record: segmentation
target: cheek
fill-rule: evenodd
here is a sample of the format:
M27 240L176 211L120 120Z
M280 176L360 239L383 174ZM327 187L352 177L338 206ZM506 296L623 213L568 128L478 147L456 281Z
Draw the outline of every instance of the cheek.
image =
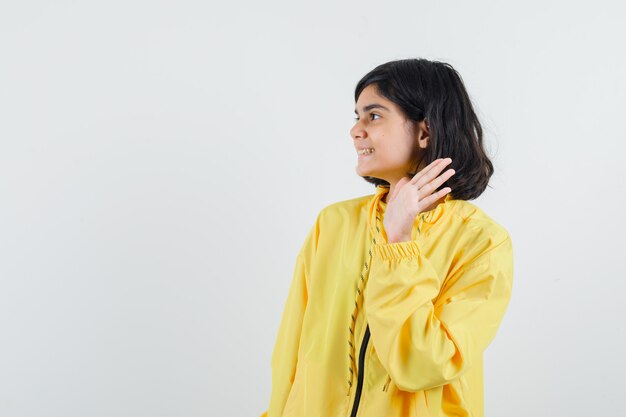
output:
M418 154L418 149L417 144L412 141L410 137L405 137L403 141L398 141L396 148L398 153L402 155L402 158L406 159L411 158Z
M385 144L385 146L380 149L377 149L378 154L377 156L377 160L382 163L388 165L398 166L406 163L406 157L402 151L394 147L390 144Z
M412 158L415 154L414 150L407 142L403 141L393 141L389 140L379 145L376 149L381 151L380 154L386 160L396 163L403 163Z

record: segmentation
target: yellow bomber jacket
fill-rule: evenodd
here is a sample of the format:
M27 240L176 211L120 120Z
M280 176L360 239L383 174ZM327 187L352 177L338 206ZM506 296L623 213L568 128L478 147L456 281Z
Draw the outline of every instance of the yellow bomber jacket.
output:
M483 398L483 352L493 339L510 301L513 279L513 252L511 238L505 229L469 201L454 199L449 193L437 207L416 216L411 241L388 243L382 224L387 203L381 199L390 187L378 185L374 194L331 204L320 211L299 252L271 359L272 380L269 407L260 417L382 417L405 416L428 417L461 416L482 417L484 413Z

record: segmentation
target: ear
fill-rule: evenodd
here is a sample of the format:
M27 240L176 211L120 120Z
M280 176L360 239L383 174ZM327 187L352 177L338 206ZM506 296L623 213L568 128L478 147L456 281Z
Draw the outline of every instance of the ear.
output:
M416 140L419 147L424 149L428 147L429 143L430 133L428 121L426 118L417 124Z

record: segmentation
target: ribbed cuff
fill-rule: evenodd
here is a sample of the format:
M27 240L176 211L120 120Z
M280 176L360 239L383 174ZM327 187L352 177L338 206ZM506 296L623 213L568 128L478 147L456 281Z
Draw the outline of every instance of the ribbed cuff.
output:
M416 240L402 242L388 243L374 245L374 254L381 259L386 260L396 260L405 259L418 256L420 253L420 249Z

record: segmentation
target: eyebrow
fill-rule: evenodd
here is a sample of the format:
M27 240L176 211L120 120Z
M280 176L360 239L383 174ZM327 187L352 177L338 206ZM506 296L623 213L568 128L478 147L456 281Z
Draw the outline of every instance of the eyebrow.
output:
M382 105L381 104L373 103L374 104L370 104L362 108L362 112L364 112L377 108L382 109L386 111L389 111L389 109ZM358 114L357 110L355 108L355 114L359 115Z

